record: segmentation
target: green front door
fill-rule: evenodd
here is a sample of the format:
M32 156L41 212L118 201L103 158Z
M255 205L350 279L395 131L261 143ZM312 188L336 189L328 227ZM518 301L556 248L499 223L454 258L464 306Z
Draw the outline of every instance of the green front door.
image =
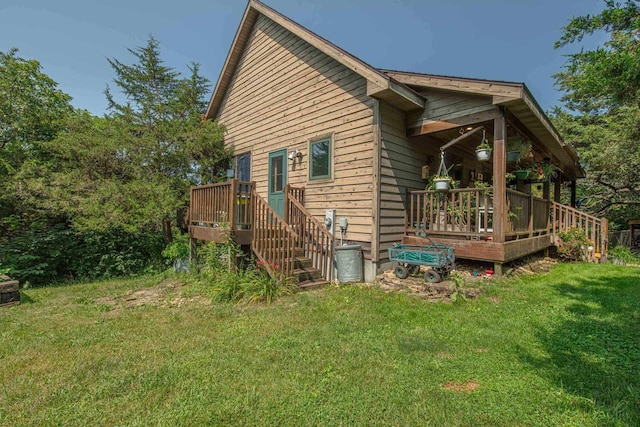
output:
M287 156L287 150L283 149L269 154L268 177L268 203L275 211L279 215L284 218L284 187L287 181L287 166L286 162Z

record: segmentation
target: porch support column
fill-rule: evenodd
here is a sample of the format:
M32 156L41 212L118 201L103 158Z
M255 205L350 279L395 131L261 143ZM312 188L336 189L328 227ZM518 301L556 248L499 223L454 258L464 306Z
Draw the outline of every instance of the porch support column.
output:
M494 119L494 134L493 157L493 242L501 243L505 242L506 212L506 151L505 147L506 133L506 121L503 109L500 116Z
M571 195L570 204L572 208L575 208L576 206L576 182L577 181L573 180L571 182Z
M543 199L548 200L550 200L550 182L551 181L547 180L543 183Z
M561 184L562 180L561 176L557 176L554 182L554 199L553 197L554 202L559 203L560 203L561 199Z

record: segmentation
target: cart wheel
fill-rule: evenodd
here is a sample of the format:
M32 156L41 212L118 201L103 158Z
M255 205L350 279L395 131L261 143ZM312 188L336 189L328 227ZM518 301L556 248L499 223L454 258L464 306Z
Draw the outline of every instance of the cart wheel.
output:
M409 264L408 267L409 274L414 275L420 272L420 265L413 265Z
M426 282L433 283L437 283L441 281L441 277L439 273L437 271L433 270L427 270L425 273L424 277Z
M403 279L407 278L409 274L409 272L405 266L401 265L397 265L394 270L395 273L398 278Z

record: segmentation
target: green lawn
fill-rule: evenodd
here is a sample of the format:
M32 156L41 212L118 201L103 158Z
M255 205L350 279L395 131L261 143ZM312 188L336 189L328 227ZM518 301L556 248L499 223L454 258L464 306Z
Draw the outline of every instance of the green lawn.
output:
M486 285L486 296L453 304L431 302L372 289L341 286L284 297L271 306L189 303L180 307L168 305L113 309L94 300L154 285L163 279L159 277L24 290L22 306L0 309L0 425L405 425L465 426L572 425L640 425L640 268L577 264L562 264L545 274Z

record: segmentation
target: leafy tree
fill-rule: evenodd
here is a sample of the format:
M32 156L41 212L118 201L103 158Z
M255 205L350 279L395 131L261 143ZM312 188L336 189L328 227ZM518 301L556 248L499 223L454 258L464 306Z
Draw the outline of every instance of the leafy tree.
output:
M633 104L637 105L640 100L640 0L628 0L623 3L612 0L604 0L606 7L600 14L580 16L572 19L564 29L564 33L555 46L559 48L581 41L585 36L598 32L607 32L611 38L603 46L599 46L593 50L585 50L568 55L568 62L565 70L555 75L559 87L567 92L564 99L570 109L582 112L597 112L615 107Z
M114 82L127 100L123 103L117 102L108 85L105 91L109 105L109 119L117 123L122 139L131 143L118 152L131 164L135 164L130 179L120 182L124 187L114 186L113 190L128 191L140 202L134 209L127 208L127 202L118 203L124 212L150 218L161 215L166 242L170 241L170 218L175 216L176 209L186 203L190 183L219 180L230 161L230 154L222 144L223 128L216 123L201 120L201 114L205 110L209 88L209 81L199 74L199 64L189 64L190 74L189 78L181 78L179 73L163 64L160 54L158 41L150 37L146 46L128 50L138 61L130 66L116 59L108 59L116 75Z
M565 93L563 100L566 106L572 113L558 109L553 112L553 119L567 141L576 146L587 172L587 179L581 182L578 188L579 197L584 201L583 206L595 214L608 216L622 227L628 218L640 216L640 0L628 0L624 3L606 0L604 10L596 15L587 15L573 18L565 28L562 36L556 44L557 48L571 45L596 32L606 32L610 38L603 46L570 54L565 69L555 75L557 84Z
M200 75L198 65L192 64L190 77L182 78L179 73L162 64L157 40L150 38L146 46L129 50L137 60L130 66L115 59L108 60L116 74L115 83L124 96L125 102L119 103L108 86L105 92L109 103L109 114L101 118L79 111L69 117L65 124L65 130L53 141L41 145L47 156L25 164L19 175L30 204L42 210L68 216L75 229L82 231L106 231L115 226L132 233L141 230L163 230L166 243L171 240L171 224L175 223L176 211L188 202L189 185L219 180L230 162L230 154L223 145L223 128L215 122L201 120L201 113L206 106L209 82Z
M72 110L70 103L71 97L57 89L57 83L41 71L41 64L35 60L27 60L17 56L18 49L12 49L5 53L0 51L0 219L15 214L20 214L19 204L14 191L11 191L13 177L24 161L38 155L37 146L38 141L52 140L62 128L64 119Z

